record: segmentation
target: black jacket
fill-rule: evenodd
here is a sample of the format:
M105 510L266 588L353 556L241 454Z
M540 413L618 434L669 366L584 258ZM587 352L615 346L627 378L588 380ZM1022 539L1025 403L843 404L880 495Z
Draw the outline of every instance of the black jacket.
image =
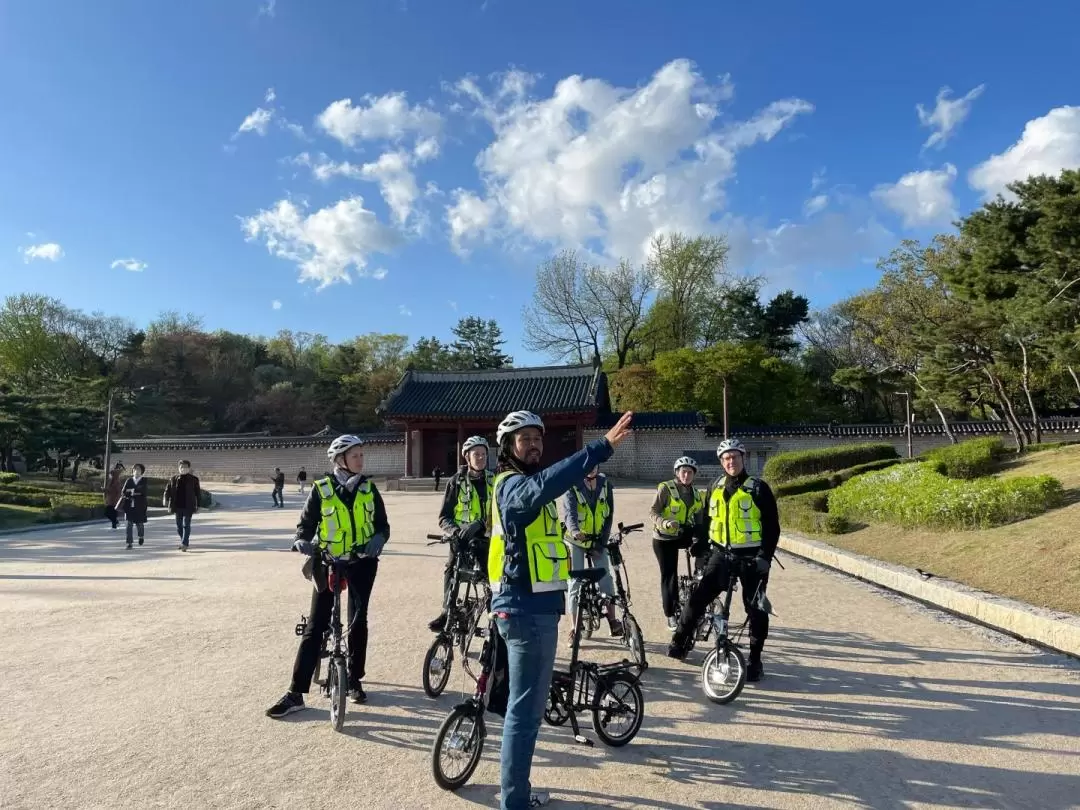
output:
M299 520L295 536L297 540L310 541L315 538L322 520L321 507L322 499L318 486L313 485L310 490ZM371 481L370 485L374 498L374 531L382 535L388 542L390 538L390 529L383 500L375 484ZM350 510L355 500L355 492L347 490L334 476L329 476L331 482L337 495ZM362 477L357 488L368 478Z
M763 480L755 478L752 490L752 497L761 513L762 523L762 546L754 551L764 557L771 560L777 547L780 536L780 528L777 503L769 486ZM708 516L708 508L714 490L721 489L726 503L737 490L749 477L745 471L733 479L723 474L711 484L705 495L705 518L702 529L702 540L707 539L711 520Z
M121 508L126 519L133 523L146 523L148 506L147 491L147 479L144 475L137 483L133 477L129 477L122 486L122 503Z
M276 489L282 489L285 484L285 473L279 472L272 477L273 482Z
M192 514L198 509L201 498L201 489L198 477L191 473L174 475L166 488L163 499L165 505L169 507L170 514Z
M450 532L458 527L455 518L455 512L463 479L468 476L468 472L459 471L454 474L447 483L444 495L444 500L439 516L439 526L446 532ZM489 495L487 488L486 473L481 473L480 478L469 478L470 482L477 492L482 515L486 515L487 502Z

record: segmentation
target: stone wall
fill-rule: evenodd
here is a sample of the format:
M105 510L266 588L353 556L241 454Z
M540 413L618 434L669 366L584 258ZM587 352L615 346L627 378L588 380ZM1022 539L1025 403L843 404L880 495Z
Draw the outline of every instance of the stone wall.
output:
M144 464L150 476L166 476L175 474L178 461L185 458L191 462L193 471L200 479L210 481L231 481L237 478L247 482L270 481L275 467L280 467L285 474L287 485L292 485L300 466L306 466L309 482L329 469L325 443L311 446L297 446L275 447L263 446L220 449L149 449L127 450L113 454L113 459L121 461L129 468L136 462ZM405 447L402 443L366 444L364 467L365 473L375 478L398 477L403 473Z

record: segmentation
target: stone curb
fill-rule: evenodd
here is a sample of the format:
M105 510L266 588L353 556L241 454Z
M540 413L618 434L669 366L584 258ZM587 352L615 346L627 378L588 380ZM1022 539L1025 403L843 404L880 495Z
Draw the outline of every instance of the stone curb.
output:
M856 554L803 536L783 533L779 549L793 555L926 603L1028 642L1080 658L1080 617L1071 614L1051 611L977 590L955 582L937 577L925 578L913 570Z
M50 530L90 526L107 523L108 519L103 516L96 519L84 521L31 524L25 527L5 529L0 530L0 538L12 535ZM168 512L163 509L157 509L151 508L148 513L148 521L168 516Z

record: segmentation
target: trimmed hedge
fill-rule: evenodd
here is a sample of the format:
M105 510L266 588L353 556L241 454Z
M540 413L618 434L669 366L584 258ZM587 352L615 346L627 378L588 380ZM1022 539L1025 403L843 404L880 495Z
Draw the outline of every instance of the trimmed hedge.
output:
M18 481L20 476L16 473L10 472L0 472L0 485L10 484Z
M1000 461L1008 452L1001 438L992 437L965 441L958 444L934 449L925 453L922 457L936 472L953 479L975 479L989 475L997 469Z
M887 468L902 463L907 463L907 459L896 458L869 462L835 472L812 476L797 478L773 487L774 494L778 497L787 497L810 492L819 492L835 488L850 479L858 475Z
M829 514L849 519L888 523L908 528L972 529L998 526L1033 517L1063 503L1064 495L1061 483L1052 477L1045 475L1005 479L983 478L971 481L948 478L938 472L928 463L906 465L853 478L828 495Z
M1080 445L1080 441L1060 441L1056 442L1050 442L1034 443L1025 447L1024 452L1038 452L1048 450L1053 450Z
M48 494L28 492L13 491L6 489L0 489L0 504L6 504L42 508L46 508L52 506L52 501Z
M843 445L812 450L783 453L777 454L766 462L762 477L771 483L780 484L800 478L838 471L882 460L899 459L899 454L891 444L883 443L868 443L864 444Z
M851 531L853 527L845 517L828 513L828 494L823 492L808 492L783 498L778 501L781 524L784 528L815 535L828 534L841 534Z

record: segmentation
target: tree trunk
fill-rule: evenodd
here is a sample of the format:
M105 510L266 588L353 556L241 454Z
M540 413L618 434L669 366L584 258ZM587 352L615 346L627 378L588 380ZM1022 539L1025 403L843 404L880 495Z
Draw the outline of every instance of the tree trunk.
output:
M1080 379L1077 374L1072 365L1067 365L1066 367L1076 386L1079 394L1080 392Z
M944 432L951 444L957 444L957 440L955 435L952 431L947 418L937 399L931 395L929 390L921 381L916 373L909 371L909 375L924 394L925 394L932 404L942 423Z
M80 458L76 456L73 462L70 480L73 483L77 481L77 477L80 464Z
M999 401L1007 424L1012 435L1018 451L1022 451L1026 445L1030 443L1030 439L1016 415L1003 384L993 373L990 369L984 367L983 370L989 381Z
M1030 410L1033 426L1034 441L1037 445L1042 442L1041 428L1037 411L1033 399L1030 387L1030 370L1027 350L1023 341L1017 340L1022 352L1022 378L1021 376L1022 387Z

